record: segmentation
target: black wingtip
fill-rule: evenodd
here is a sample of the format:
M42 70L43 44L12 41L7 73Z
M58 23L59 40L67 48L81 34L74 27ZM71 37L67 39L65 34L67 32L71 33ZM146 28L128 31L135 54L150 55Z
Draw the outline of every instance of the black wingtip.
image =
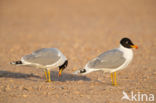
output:
M14 65L22 64L22 61L16 61L14 62L10 62L10 64L16 64Z
M86 71L86 69L82 69L81 71L80 69L80 73L85 73Z

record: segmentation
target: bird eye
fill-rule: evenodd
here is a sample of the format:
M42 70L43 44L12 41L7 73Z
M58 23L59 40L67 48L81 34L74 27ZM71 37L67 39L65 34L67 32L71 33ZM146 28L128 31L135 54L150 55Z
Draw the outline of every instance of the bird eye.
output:
M127 44L130 42L126 41L126 45Z

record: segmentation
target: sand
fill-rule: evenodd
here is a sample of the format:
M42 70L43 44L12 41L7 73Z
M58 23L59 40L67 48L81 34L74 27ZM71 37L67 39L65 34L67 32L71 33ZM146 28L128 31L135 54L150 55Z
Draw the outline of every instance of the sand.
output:
M16 0L12 1L8 0L1 0L0 3L0 103L131 103L127 100L121 100L123 90L130 96L132 91L137 94L137 92L156 95L156 13L155 0L98 0L60 0L62 1L54 0ZM85 76L71 74L76 70L84 67L87 62L98 55L103 52L119 46L119 40L124 37L129 37L139 48L138 50L134 50L134 58L130 65L126 69L117 72L117 81L118 85L114 87L111 83L110 73L104 73L100 71L89 74ZM45 82L45 79L43 70L31 67L27 67L10 65L9 62L19 60L23 56L30 53L35 50L42 48L48 48L50 47L59 48L69 60L69 65L63 72L62 77L58 79L58 70L57 68L51 71L51 77L53 81L49 83Z

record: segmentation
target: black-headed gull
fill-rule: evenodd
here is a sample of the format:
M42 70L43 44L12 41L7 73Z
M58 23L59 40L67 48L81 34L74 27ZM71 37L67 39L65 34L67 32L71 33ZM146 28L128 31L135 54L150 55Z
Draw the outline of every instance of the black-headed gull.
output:
M130 63L133 57L133 53L132 48L136 48L137 49L138 47L132 43L132 41L128 38L122 38L120 42L120 44L119 48L113 49L105 52L101 54L87 63L84 68L85 69L78 70L73 73L76 74L88 74L88 73L100 70L102 70L102 71L111 73L112 83L114 85L116 85L117 84L116 79L116 71L123 69ZM114 72L114 76L113 74Z
M48 82L50 82L51 81L50 76L50 69L57 68L58 66L59 70L59 76L61 76L62 71L67 67L68 63L68 62L67 58L63 55L59 49L55 48L43 48L35 51L31 54L23 56L20 61L11 62L11 64L22 65L29 66L33 66L39 68L41 68L45 70L45 76Z

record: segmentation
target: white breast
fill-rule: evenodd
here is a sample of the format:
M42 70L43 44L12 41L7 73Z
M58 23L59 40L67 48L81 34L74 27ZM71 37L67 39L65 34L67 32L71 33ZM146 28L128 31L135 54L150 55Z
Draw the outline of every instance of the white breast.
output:
M118 49L124 53L124 57L126 60L124 63L124 64L117 68L112 71L113 72L126 68L131 61L132 61L133 57L133 53L132 49L130 49L126 48L121 45L120 46Z

